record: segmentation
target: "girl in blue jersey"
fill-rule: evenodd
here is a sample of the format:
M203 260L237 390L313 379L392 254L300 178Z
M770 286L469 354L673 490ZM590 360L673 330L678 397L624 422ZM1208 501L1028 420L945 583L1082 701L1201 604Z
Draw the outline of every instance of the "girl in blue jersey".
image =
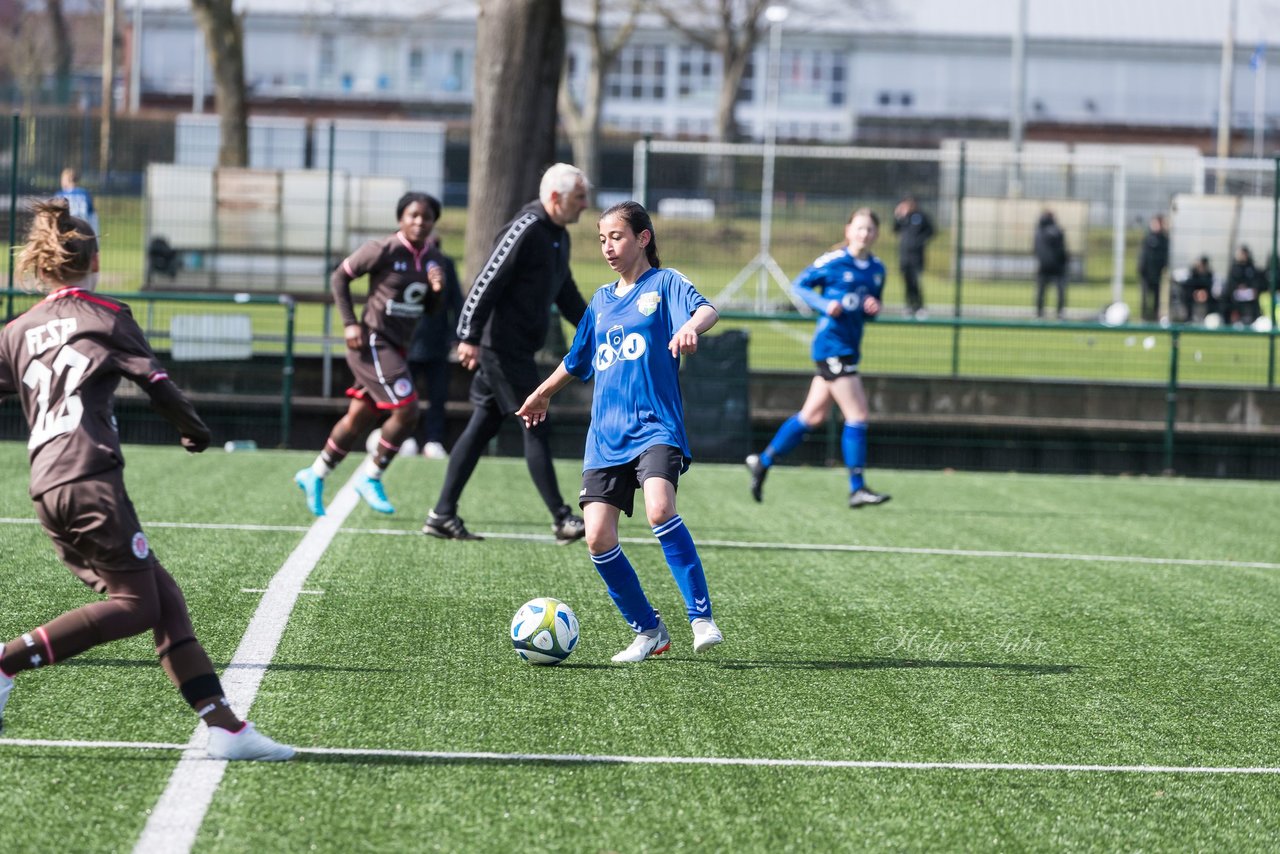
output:
M747 457L746 464L751 473L751 493L756 502L762 501L762 488L767 473L776 460L794 449L809 432L823 424L833 400L843 414L842 452L850 477L850 509L886 503L891 496L870 490L864 481L868 405L859 374L860 346L865 322L875 319L880 310L885 269L881 261L869 252L879 232L879 218L870 208L855 209L845 229L847 245L822 255L793 282L792 291L822 316L817 323L811 350L817 370L802 408L783 423L765 450Z
M545 420L551 396L575 379L595 379L580 498L590 556L621 614L636 633L633 643L612 658L616 662L638 662L669 650L671 637L657 611L650 605L633 568L620 548L618 531L620 512L632 516L636 488L643 492L646 515L687 606L695 652L706 651L724 639L713 619L705 576L693 539L676 510L676 485L692 459L684 426L678 356L696 351L699 337L719 320L716 311L681 273L660 267L652 221L642 205L630 201L608 208L597 223L604 258L620 278L596 290L564 361L526 400L517 413L530 428Z

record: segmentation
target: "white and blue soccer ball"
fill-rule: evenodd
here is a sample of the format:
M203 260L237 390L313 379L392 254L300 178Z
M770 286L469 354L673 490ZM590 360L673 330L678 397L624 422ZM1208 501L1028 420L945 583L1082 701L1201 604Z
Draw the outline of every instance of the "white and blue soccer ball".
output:
M525 602L516 613L511 623L510 637L516 652L523 660L536 665L557 665L570 655L576 646L579 638L579 625L577 617L569 606L555 598L541 597Z

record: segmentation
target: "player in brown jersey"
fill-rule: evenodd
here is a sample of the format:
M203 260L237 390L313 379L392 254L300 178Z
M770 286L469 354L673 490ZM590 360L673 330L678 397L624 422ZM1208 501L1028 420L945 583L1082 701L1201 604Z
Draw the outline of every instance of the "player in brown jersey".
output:
M355 380L347 395L352 398L347 412L334 427L314 464L295 473L294 481L304 492L309 509L317 516L324 516L323 481L346 457L357 442L386 416L376 448L363 464L353 488L374 511L391 514L395 510L386 497L381 478L406 439L413 437L419 416L418 399L406 355L415 327L425 312L438 310L445 277L439 253L427 239L440 215L440 202L426 193L409 192L400 198L396 211L400 230L384 240L367 242L333 270L330 287L344 326L348 363ZM369 277L368 297L360 321L356 322L349 284L366 273Z
M63 661L98 645L151 630L162 668L208 727L208 755L221 759L285 760L295 752L261 734L232 711L210 659L196 638L182 591L151 550L123 485L123 459L113 411L113 396L122 376L134 382L150 397L152 406L176 427L188 452L199 453L209 445L210 431L156 359L126 304L94 294L98 268L97 238L88 222L70 215L65 199L37 203L31 228L17 268L49 295L0 332L0 396L18 394L29 425L30 492L37 516L64 563L85 585L108 597L65 613L7 643L0 652L0 714L7 701L18 673Z

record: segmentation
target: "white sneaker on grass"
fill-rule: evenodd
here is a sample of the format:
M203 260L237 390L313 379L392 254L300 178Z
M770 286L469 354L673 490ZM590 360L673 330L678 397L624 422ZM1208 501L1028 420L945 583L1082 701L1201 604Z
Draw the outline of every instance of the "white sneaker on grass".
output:
M625 649L612 657L612 661L616 663L638 663L648 658L662 654L670 648L671 642L669 632L660 617L657 626L653 629L638 633L632 643Z
M292 758L295 752L292 747L280 744L258 732L252 723L246 722L240 731L233 733L221 727L210 726L207 753L213 759L233 760L283 761Z
M723 635L713 620L709 618L696 618L690 622L694 639L693 644L694 652L701 653L723 642Z
M441 443L432 441L426 443L423 447L423 456L427 459L447 459L448 455L444 447Z

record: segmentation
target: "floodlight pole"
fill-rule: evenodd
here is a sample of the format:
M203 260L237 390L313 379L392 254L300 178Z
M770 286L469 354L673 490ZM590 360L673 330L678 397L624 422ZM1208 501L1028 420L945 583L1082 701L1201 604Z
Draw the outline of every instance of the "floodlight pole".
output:
M802 312L808 313L808 307L790 294L790 281L770 252L776 152L777 120L780 83L779 72L782 25L788 16L788 7L781 5L769 5L764 14L770 25L770 41L769 45L760 219L760 245L758 254L735 276L717 296L716 302L726 302L755 273L759 273L755 309L759 314L767 311L767 299L770 277L779 284L783 291Z

